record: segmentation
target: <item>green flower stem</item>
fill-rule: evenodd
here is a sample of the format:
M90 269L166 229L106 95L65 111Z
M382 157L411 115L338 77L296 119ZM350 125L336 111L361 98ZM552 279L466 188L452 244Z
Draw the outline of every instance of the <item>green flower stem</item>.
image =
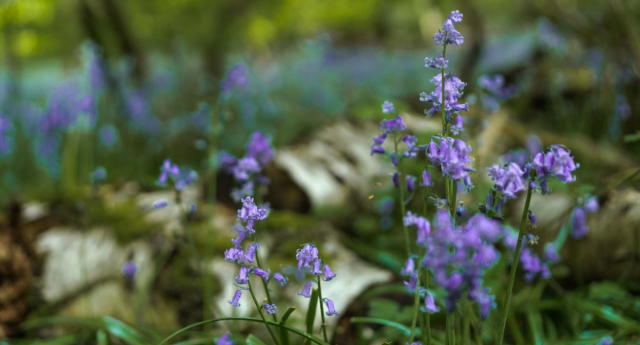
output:
M267 298L269 304L273 304L272 300L268 286L268 283L262 279L261 279ZM262 266L260 262L259 255L259 251L260 250L256 251L256 262L258 267L262 269ZM275 323L277 320L276 314L272 314L272 317Z
M321 287L321 280L320 275L316 275L317 279L319 301L320 307L322 324L321 327L323 333L323 337L325 342L328 342L328 338L327 336L325 318L323 302Z
M256 298L251 285L250 280L248 282L249 291L251 295L257 310L258 310L259 314L265 325L273 340L276 345L280 345L276 338L262 312L261 306L259 304Z
M509 309L513 287L520 256L522 244L522 240L524 236L524 230L530 205L532 190L531 186L529 186L520 224L518 239L512 265L511 267L509 281L503 305L503 312L500 327L498 345L502 345L508 317L509 313Z
M448 345L455 345L455 341L454 322L455 322L453 313L447 313L446 318L446 342L444 342Z
M408 343L410 344L413 342L417 320L419 308L420 298L420 279L420 273L419 275L420 269L416 270L417 278L416 276L417 283L416 288L414 294L414 313L411 325L411 331L409 336Z
M397 165L396 169L398 176L398 180L399 184L398 188L399 190L400 200L401 220L406 215L406 211L404 189L403 181L404 179L401 170L401 157L399 157L397 136L394 131L394 153L397 161ZM406 251L407 257L411 257L411 251L409 234L408 229L403 220L402 222L405 241Z
M429 345L431 344L430 314L428 311L424 315L424 323L423 342L424 344ZM427 217L428 205L427 186L423 187L424 192L423 197L423 214L426 219ZM427 267L423 267L423 282L425 289L429 289L429 272ZM420 257L424 257L426 254L426 248L423 250L421 250Z

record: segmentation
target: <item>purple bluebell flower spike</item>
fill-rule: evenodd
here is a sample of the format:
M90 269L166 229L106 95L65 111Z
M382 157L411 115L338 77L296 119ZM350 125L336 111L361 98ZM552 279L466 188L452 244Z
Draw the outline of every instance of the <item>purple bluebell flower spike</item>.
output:
M382 110L384 114L395 112L395 111L394 107L392 103L388 101L385 101L382 105Z
M526 189L523 178L524 173L518 165L514 163L510 163L505 168L495 165L487 170L488 173L495 185L496 190L502 193L505 199L513 199L517 197L517 193Z
M298 271L303 267L309 267L309 264L313 262L314 260L318 258L318 251L317 247L313 244L308 243L304 244L302 249L298 249L296 254L296 258L298 261Z

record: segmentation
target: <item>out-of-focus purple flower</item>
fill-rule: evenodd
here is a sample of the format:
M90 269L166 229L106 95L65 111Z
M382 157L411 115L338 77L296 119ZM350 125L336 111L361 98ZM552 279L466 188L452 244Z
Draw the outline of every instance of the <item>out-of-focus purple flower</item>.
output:
M224 335L219 338L215 339L215 345L234 345L234 343L230 338L231 334L229 333L225 333Z
M425 298L425 307L421 307L421 311L424 312L433 313L437 312L441 309L435 305L435 299L431 293L427 292Z
M272 315L276 313L276 308L277 308L275 304L272 304L264 303L263 306L265 309L267 314L268 314Z
M399 173L395 172L391 174L388 175L392 178L393 183L395 187L399 187L400 184L398 174Z
M589 231L589 228L586 221L586 210L582 207L576 207L573 212L571 218L572 236L577 239L579 239L587 235Z
M373 138L373 143L371 147L371 155L376 154L383 154L387 151L381 146L385 141L387 136L387 131L379 136Z
M446 199L442 198L434 198L434 205L438 210L443 209L445 209L447 206L448 208L448 202Z
M138 269L136 264L133 261L129 260L125 262L121 268L121 272L125 277L127 280L131 281L135 278Z
M486 319L491 310L497 307L495 300L495 296L489 294L489 288L484 288L486 289L481 289L473 293L473 299L476 300L479 306L480 316L482 319Z
M247 145L247 155L253 157L263 166L267 165L273 158L274 156L273 150L269 141L269 138L267 137L259 131L252 132L252 134Z
M593 197L589 197L586 201L584 206L585 210L589 213L593 213L598 211L599 209L599 205L598 198L594 196Z
M281 273L278 272L273 275L274 280L276 280L279 284L280 287L283 287L288 283L289 279L281 274Z
M238 277L235 278L236 283L241 284L247 284L249 281L249 275L251 274L251 270L249 268L242 266L244 267L240 267L239 273Z
M313 262L314 260L318 259L318 250L315 245L310 243L304 244L302 249L298 249L296 254L296 258L298 261L298 271L303 267L309 267L309 264Z
M517 87L514 85L505 85L504 76L497 74L493 76L483 75L478 78L478 85L489 94L483 95L483 106L487 109L493 112L497 111L499 107L499 102L501 102L514 97L517 92Z
M234 294L234 295L231 301L227 301L233 306L236 307L240 307L239 301L242 294L242 290L240 289L238 289Z
M153 207L155 209L160 209L166 207L168 204L169 203L165 200L159 200L154 202Z
M331 300L325 297L324 302L325 303L327 308L327 312L325 314L328 316L339 315L335 309L334 302Z
M107 170L103 167L99 166L101 167L97 167L95 171L91 174L92 176L92 180L94 183L102 181L107 178Z
M454 114L457 114L461 111L468 111L468 103L458 104L458 100L463 94L463 90L466 84L452 74L445 74L444 87L445 120L449 122ZM432 102L433 104L432 108L425 110L425 115L432 116L433 114L441 112L443 100L442 74L438 74L429 81L436 86L435 87L434 91L429 94L421 94L420 100L426 102Z
M385 114L391 113L396 111L395 110L394 107L392 103L388 101L384 101L384 102L382 105L382 112Z
M233 263L234 262L240 264L244 262L245 258L243 251L241 248L232 247L232 248L226 250L225 253L225 261Z
M458 135L459 133L464 131L464 117L461 115L457 115L454 120L455 122L450 128L452 132L454 135Z
M198 175L196 171L186 168L180 168L178 176L174 182L176 190L181 191L185 189L189 185L196 181Z
M518 165L514 163L510 163L505 167L502 168L496 164L491 168L487 168L488 174L495 183L495 187L497 191L502 193L505 199L513 199L517 197L517 193L526 189L522 176L525 174Z
M413 158L417 157L418 150L418 146L416 145L417 141L417 137L410 135L403 137L403 141L406 145L407 146L407 150L404 154L405 157L409 157Z
M417 226L417 239L416 243L419 245L426 246L428 237L431 231L431 225L429 221L425 218L421 216L412 213L409 210L403 220L406 226Z
M228 153L224 152L219 152L217 156L217 162L218 168L229 173L233 173L233 169L237 164L238 160L232 155Z
M444 58L441 56L435 58L425 57L425 67L429 68L433 68L439 70L445 69L449 66L448 65L449 60Z
M466 165L472 161L469 155L472 149L464 141L446 137L442 137L440 140L439 145L432 141L427 148L427 156L432 163L440 168L444 176L448 176L452 179L465 181L465 177L474 170Z
M262 169L260 165L257 160L253 157L249 156L245 156L237 161L237 164L232 168L232 172L236 181L240 182L244 182L248 180L252 174L260 172Z
M417 179L416 177L409 175L408 175L405 177L408 191L411 192L415 189L415 183Z
M299 295L308 298L310 298L311 294L311 282L309 281L307 281L303 287L302 291L297 294Z
M415 270L415 263L413 255L412 257L408 258L405 264L405 267L401 270L401 274L405 276L411 276L414 274Z
M389 156L393 165L396 167L398 166L398 163L395 151L393 154L392 152Z
M420 184L420 186L427 187L433 186L433 183L431 179L431 176L428 170L425 169L422 174L422 181Z
M258 276L259 276L266 282L268 282L270 277L270 272L271 272L268 268L266 271L260 268L255 268L253 272L255 274Z
M603 337L596 345L612 345L614 344L613 339L611 336L605 336L607 337Z
M12 137L10 133L13 127L9 118L4 116L0 115L0 157L8 155L12 152L13 148L13 142Z
M374 145L371 146L371 151L370 153L371 155L376 154L382 154L386 153L386 151L383 147Z
M170 160L166 159L160 168L161 172L157 182L160 185L164 186L169 178L178 179L180 171L178 166L176 164L172 164Z
M314 275L321 275L322 273L321 269L322 261L318 258L314 260L313 261L312 267L310 273Z
M516 150L512 150L507 153L500 158L502 162L507 163L513 163L517 164L520 168L524 168L531 158L526 150L521 149Z
M193 214L194 213L197 211L197 205L195 203L191 203L189 207L189 213Z
M236 202L237 202L241 200L254 194L254 182L251 180L249 180L244 183L238 188L233 188L231 194L232 199Z
M382 131L387 134L394 132L401 132L407 129L401 117L399 115L394 119L385 120L381 121L380 127L381 131Z
M246 236L246 232L242 231L239 231L237 237L231 241L236 247L240 247L242 242L245 238Z
M403 282L408 291L412 293L415 292L416 289L419 288L419 283L417 279L417 273L414 271L410 278L409 282L405 281Z
M256 253L259 247L258 243L256 242L253 243L253 244L248 247L245 254L244 255L244 260L245 260L250 263L252 263L254 262Z
M556 247L555 243L547 243L544 247L544 260L549 263L552 264L558 263L560 261L560 257L557 251L557 247Z
M105 125L100 127L98 135L99 135L100 142L103 146L107 148L111 148L119 141L119 137L117 129L112 125Z
M528 218L533 227L536 228L537 226L537 218L534 213L530 210L528 212Z
M527 150L532 157L533 157L538 153L543 151L543 148L542 143L539 137L535 135L528 135L527 138L526 142L526 146Z
M458 217L462 217L464 214L465 209L464 206L464 202L461 201L457 207L456 210L456 216Z
M329 281L335 278L337 275L332 272L330 266L327 264L326 263L323 267L323 271L325 278L322 279L325 281Z
M245 66L238 64L240 65L236 65L229 70L227 74L227 78L221 83L221 88L223 92L228 92L233 88L237 86L241 87L247 85L247 79L245 73Z

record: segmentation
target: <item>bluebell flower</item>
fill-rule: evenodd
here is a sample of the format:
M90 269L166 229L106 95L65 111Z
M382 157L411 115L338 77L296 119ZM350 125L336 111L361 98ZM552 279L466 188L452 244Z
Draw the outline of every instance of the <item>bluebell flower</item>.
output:
M168 204L169 203L165 200L157 200L159 201L155 201L153 205L153 208L158 209L166 207Z
M407 175L405 178L407 186L407 190L410 192L412 192L415 188L415 183L417 179L415 176Z
M474 171L474 170L466 165L472 161L469 155L472 149L464 141L446 137L441 137L438 146L435 142L431 141L427 147L427 156L434 165L440 168L444 176L448 176L454 180L461 180L467 184L465 177L468 176L468 173Z
M557 247L556 247L555 243L547 243L544 247L544 260L549 263L552 264L558 263L560 261L560 257L557 251Z
M433 183L429 171L425 169L422 174L422 181L420 184L420 186L427 187L433 186Z
M125 277L128 281L133 281L136 275L138 270L137 266L133 261L129 260L125 262L121 268L121 272Z
M303 267L309 267L309 264L318 258L318 249L314 244L308 243L304 244L302 249L298 249L296 254L296 258L298 261L298 271Z
M604 337L595 345L612 345L614 344L613 339L611 336L606 336L608 337Z
M272 304L264 303L263 306L268 314L273 315L271 314L276 314L276 308L277 308L275 304Z
M392 181L395 187L399 187L399 180L398 173L396 172L393 173L388 175L392 178Z
M425 218L421 216L412 213L412 212L408 211L406 215L403 219L405 226L417 226L417 239L416 243L419 245L426 246L428 237L431 231L431 225L429 221Z
M585 210L589 213L593 213L598 211L599 209L599 205L598 198L594 196L593 197L589 197L586 201L584 206Z
M303 287L302 291L297 294L299 295L308 298L310 298L311 294L311 282L309 281L307 281Z
M405 266L401 271L401 275L408 276L412 276L415 272L415 265L414 258L413 256L409 258L408 258L405 264Z
M244 267L240 267L239 273L238 277L235 278L236 283L241 284L247 284L249 281L249 275L251 274L251 270L249 268L242 266Z
M321 269L322 261L319 259L315 259L313 262L312 268L310 272L311 274L316 275L321 275L322 273Z
M581 166L576 163L571 155L571 151L559 145L552 145L546 153L541 152L536 155L531 163L526 166L525 170L534 169L536 173L536 179L540 182L543 193L546 192L546 182L549 176L554 176L563 183L567 183L575 181L575 176L571 173ZM544 186L541 184L544 182Z
M425 298L425 307L421 307L421 311L423 312L434 313L439 311L441 309L436 306L434 297L431 293L427 292Z
M336 277L337 275L332 272L330 266L327 264L326 263L323 267L323 271L325 278L322 279L325 281L330 281Z
M425 57L425 67L429 68L433 68L438 70L447 69L449 60L444 58L440 56L436 58Z
M259 276L266 282L268 282L270 277L270 272L271 272L268 268L266 271L260 268L255 268L253 272L255 274L258 276Z
M385 101L382 105L382 110L384 114L391 113L395 111L394 107L392 103L388 101Z
M242 294L242 290L240 289L238 289L234 294L234 295L231 301L227 301L233 306L236 307L240 307L239 300Z
M523 178L524 173L518 165L514 163L509 163L506 167L502 167L495 165L491 168L487 168L487 171L492 180L495 184L495 189L499 192L501 192L505 199L513 199L517 197L517 193L526 189Z
M273 275L274 280L276 280L279 284L280 287L283 287L288 283L289 279L281 274L281 273L278 272Z
M234 342L231 340L230 339L231 334L229 333L225 333L224 335L219 338L216 338L215 341L215 345L234 345Z
M254 158L258 161L260 165L264 166L268 164L274 157L274 153L269 140L266 136L259 131L252 132L252 134L247 144L247 155Z
M256 242L253 243L253 244L248 247L245 254L244 255L244 260L245 260L250 263L252 263L254 262L256 253L259 247L258 243Z
M534 213L530 210L528 212L528 218L533 227L536 228L537 226L537 218Z
M226 250L225 253L225 261L233 263L234 262L240 264L244 262L245 258L243 254L243 250L241 248L233 247L231 248Z
M333 301L325 297L324 302L325 303L327 308L327 312L325 314L328 316L339 315L335 309L335 307Z
M573 211L570 222L571 222L571 227L572 231L571 233L574 238L579 239L587 235L589 231L589 228L586 221L586 210L582 207L576 207Z
M395 117L397 118L386 120L381 121L380 127L381 131L388 134L394 132L398 133L406 130L407 128L402 119L399 115Z
M417 141L417 137L410 135L403 137L403 141L407 147L407 151L404 154L405 157L409 157L413 158L417 157L418 150L418 146L416 145Z

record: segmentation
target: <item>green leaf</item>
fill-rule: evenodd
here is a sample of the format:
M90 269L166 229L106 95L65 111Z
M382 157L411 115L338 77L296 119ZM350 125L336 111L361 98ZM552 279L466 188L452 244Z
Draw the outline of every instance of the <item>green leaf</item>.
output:
M284 345L289 345L290 343L289 335L286 329L284 328L279 328L280 334L280 338L283 344ZM291 307L285 312L280 322L281 325L285 325L287 320L290 316L295 310L295 308Z
M176 344L173 345L194 345L209 344L213 344L216 342L211 338L206 338L202 339L196 339L188 340L176 343Z
M146 337L136 330L122 322L109 316L102 317L107 330L107 331L113 335L123 340L128 344L135 345L150 345L154 343L146 338Z
M96 332L96 341L97 345L108 345L107 336L106 332L103 330L101 329Z
M409 336L411 332L409 327L406 326L399 323L379 318L369 317L352 317L349 322L356 323L369 323L380 324L392 327L397 329L403 332L406 336ZM419 329L416 330L416 335L419 335Z
M264 342L252 334L251 334L247 337L246 341L247 345L266 345Z
M531 308L527 310L527 318L533 339L533 344L538 345L547 344L544 336L543 325L543 321L540 312L535 309Z
M625 135L624 138L624 142L631 142L640 141L640 131L639 131L634 134Z
M315 289L313 289L311 295L308 309L306 317L306 332L313 335L313 327L315 320L316 313L318 302L318 291ZM305 344L310 344L310 340L306 340Z

